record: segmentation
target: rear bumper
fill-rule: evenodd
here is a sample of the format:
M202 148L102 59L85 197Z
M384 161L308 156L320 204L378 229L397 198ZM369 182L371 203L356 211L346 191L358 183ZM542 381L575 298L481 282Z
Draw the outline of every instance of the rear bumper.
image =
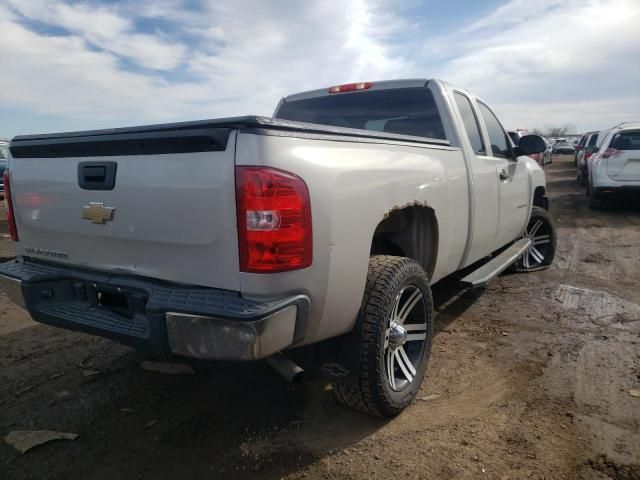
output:
M0 283L12 301L28 310L35 321L63 328L105 337L157 355L168 356L175 355L214 360L254 360L267 357L300 341L304 334L310 303L306 295L296 295L279 299L259 302L242 298L238 292L180 285L123 275L115 275L28 261L13 260L0 265ZM105 295L119 300L105 305Z
M604 195L608 194L625 193L640 193L640 184L630 185L625 185L620 182L607 182L605 185L594 186L594 190L596 194L600 194Z

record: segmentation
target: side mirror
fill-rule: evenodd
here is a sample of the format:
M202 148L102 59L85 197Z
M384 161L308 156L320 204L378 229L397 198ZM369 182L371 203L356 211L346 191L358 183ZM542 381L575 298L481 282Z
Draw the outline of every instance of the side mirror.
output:
M520 138L518 146L515 150L516 150L516 156L525 155L530 155L543 152L547 149L546 144L544 140L541 136L537 135L527 135Z

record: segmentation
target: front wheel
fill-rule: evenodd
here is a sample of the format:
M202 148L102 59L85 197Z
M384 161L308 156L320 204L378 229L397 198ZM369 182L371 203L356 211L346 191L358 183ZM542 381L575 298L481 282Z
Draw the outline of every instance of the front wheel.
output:
M543 208L534 206L527 226L522 237L531 239L531 244L514 265L514 270L520 272L527 272L536 271L548 268L552 263L555 255L556 245L556 234L554 222L548 212Z
M434 325L433 303L427 275L418 262L409 258L383 255L370 257L366 286L358 321L361 337L358 379L354 384L335 383L333 389L336 399L346 406L375 416L388 417L395 416L411 403L419 389L426 371L431 348Z

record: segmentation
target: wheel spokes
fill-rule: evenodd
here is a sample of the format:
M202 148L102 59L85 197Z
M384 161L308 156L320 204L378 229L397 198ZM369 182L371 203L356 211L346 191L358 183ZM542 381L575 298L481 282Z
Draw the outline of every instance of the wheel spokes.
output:
M530 229L528 229L527 235L530 237L534 237L537 232L543 224L542 220L537 220L534 224Z
M538 235L540 236L533 237L532 240L532 244L533 246L537 245L541 245L550 243L551 239L550 240L550 235Z
M389 381L391 386L394 390L396 389L395 380L395 351L388 350L386 355L387 365L387 372Z
M422 294L420 290L416 288L414 292L410 296L405 303L400 311L394 319L398 323L402 325L408 316L416 305L422 298ZM396 309L397 312L397 306Z
M530 253L534 260L538 263L543 263L544 261L544 256L536 247L532 246L530 250Z
M408 333L406 341L407 342L425 340L426 338L426 324L405 324L404 327Z
M543 219L533 219L527 227L523 236L523 238L529 238L532 242L523 254L521 258L523 267L527 269L535 267L544 263L546 254L548 247L552 240L548 228L546 227Z
M406 379L410 382L412 381L416 373L416 371L413 365L409 359L403 347L401 347L394 352L395 357L398 364L400 368Z
M395 300L384 339L384 359L388 382L394 391L400 391L413 381L417 373L413 361L419 361L422 349L418 343L410 343L411 347L405 351L405 347L411 342L424 342L427 338L427 324L426 319L415 314L417 305L425 303L422 292L419 288L413 285L408 285L400 291ZM419 323L405 323L407 321Z

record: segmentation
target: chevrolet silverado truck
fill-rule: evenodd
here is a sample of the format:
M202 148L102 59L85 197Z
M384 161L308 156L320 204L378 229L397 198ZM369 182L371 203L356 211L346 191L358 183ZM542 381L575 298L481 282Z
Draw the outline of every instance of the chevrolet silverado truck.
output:
M288 379L298 378L301 368L294 360L296 353L315 346L316 371L333 381L335 397L347 406L379 416L395 416L414 399L426 371L434 330L434 311L430 285L460 270L459 280L468 286L480 286L510 266L519 272L543 269L552 262L555 249L554 226L548 214L544 172L530 156L546 149L541 137L523 136L516 147L489 106L468 92L437 80L400 80L349 84L287 96L281 100L272 119L253 116L103 130L13 137L4 184L7 194L9 232L16 242L17 258L0 265L0 280L5 291L38 322L106 337L159 356L195 359L240 361L264 359Z

